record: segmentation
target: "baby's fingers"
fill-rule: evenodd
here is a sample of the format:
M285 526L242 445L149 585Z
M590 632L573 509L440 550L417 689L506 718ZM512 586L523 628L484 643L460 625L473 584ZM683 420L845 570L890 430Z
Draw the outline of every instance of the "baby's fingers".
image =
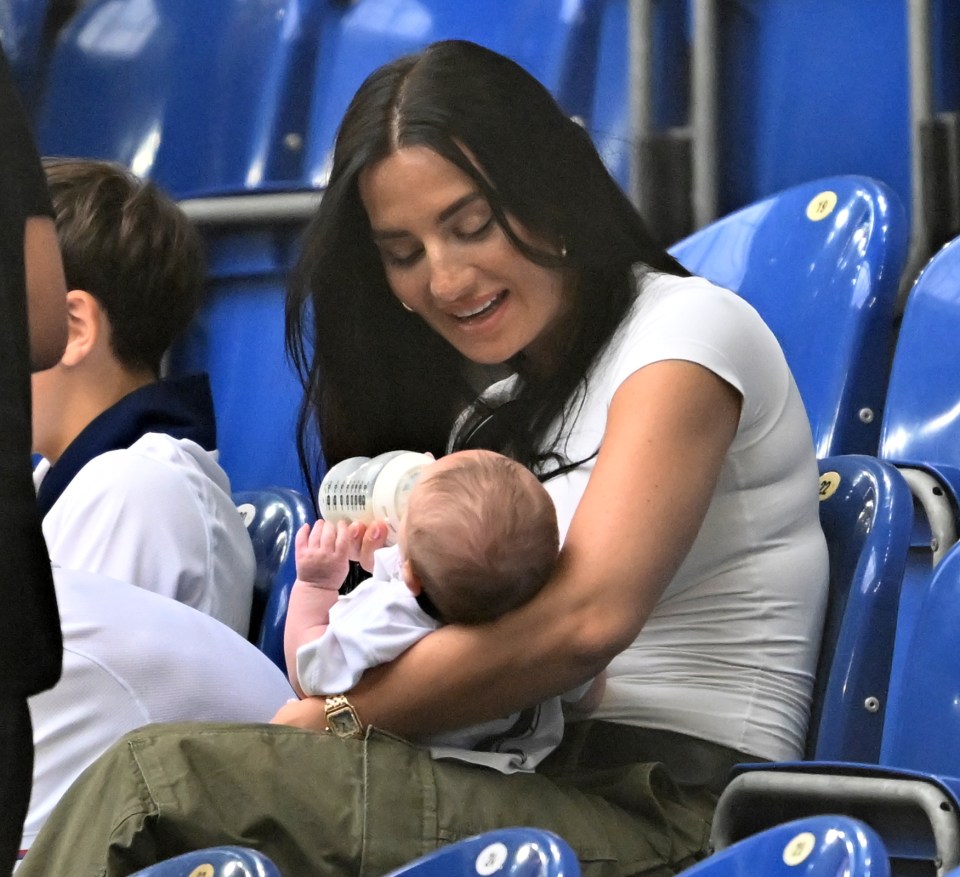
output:
M308 545L311 534L311 525L308 523L304 523L295 535L295 551L302 552Z
M342 520L334 524L328 524L325 530L322 545L323 550L329 554L346 558L349 556L350 544L350 539L348 533L348 523Z

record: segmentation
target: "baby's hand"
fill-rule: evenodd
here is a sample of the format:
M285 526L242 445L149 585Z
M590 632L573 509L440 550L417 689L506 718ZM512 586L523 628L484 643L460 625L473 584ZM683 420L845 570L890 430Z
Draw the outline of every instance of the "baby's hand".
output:
M291 699L278 711L270 721L274 724L282 724L309 729L322 732L326 729L325 704L325 699L320 697L308 697L301 700Z
M312 528L306 523L297 533L295 541L295 552L297 575L298 579L307 584L325 588L339 589L349 570L349 563L353 549L353 541L349 535L347 522L341 521L334 523L319 519Z

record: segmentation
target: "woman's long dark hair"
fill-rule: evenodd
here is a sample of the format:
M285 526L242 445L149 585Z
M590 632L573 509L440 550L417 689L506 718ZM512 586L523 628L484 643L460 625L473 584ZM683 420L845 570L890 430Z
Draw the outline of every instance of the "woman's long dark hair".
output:
M654 241L631 203L606 169L586 131L563 112L546 89L515 62L469 41L443 41L381 67L364 82L348 108L338 132L330 178L291 281L287 305L287 346L304 383L305 395L298 427L298 451L309 482L315 462L311 438L318 431L326 462L402 448L442 453L456 416L473 399L466 359L415 315L403 309L390 290L358 191L359 173L402 147L424 145L464 170L488 201L497 221L519 251L538 264L566 268L572 315L563 355L549 376L524 373L522 362L513 363L521 373L522 389L516 403L506 407L494 446L529 466L541 461L540 446L546 432L579 388L592 362L612 337L636 295L631 265L681 275L688 273ZM552 246L552 253L539 251L514 235L506 215L514 216L536 238Z

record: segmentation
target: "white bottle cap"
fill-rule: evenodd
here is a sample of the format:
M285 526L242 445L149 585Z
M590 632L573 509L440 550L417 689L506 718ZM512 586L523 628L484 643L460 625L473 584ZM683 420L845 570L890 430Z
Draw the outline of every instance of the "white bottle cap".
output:
M373 519L380 518L387 522L388 529L387 544L395 544L400 519L405 511L409 494L424 467L436 461L432 455L418 452L404 452L390 459L382 468L373 486L372 499Z

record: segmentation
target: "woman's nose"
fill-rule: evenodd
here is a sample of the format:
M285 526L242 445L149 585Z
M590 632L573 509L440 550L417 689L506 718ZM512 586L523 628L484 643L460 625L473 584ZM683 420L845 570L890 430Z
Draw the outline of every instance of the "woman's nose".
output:
M448 253L436 255L430 262L430 292L434 298L445 300L455 300L468 291L472 281L472 272L465 262Z

